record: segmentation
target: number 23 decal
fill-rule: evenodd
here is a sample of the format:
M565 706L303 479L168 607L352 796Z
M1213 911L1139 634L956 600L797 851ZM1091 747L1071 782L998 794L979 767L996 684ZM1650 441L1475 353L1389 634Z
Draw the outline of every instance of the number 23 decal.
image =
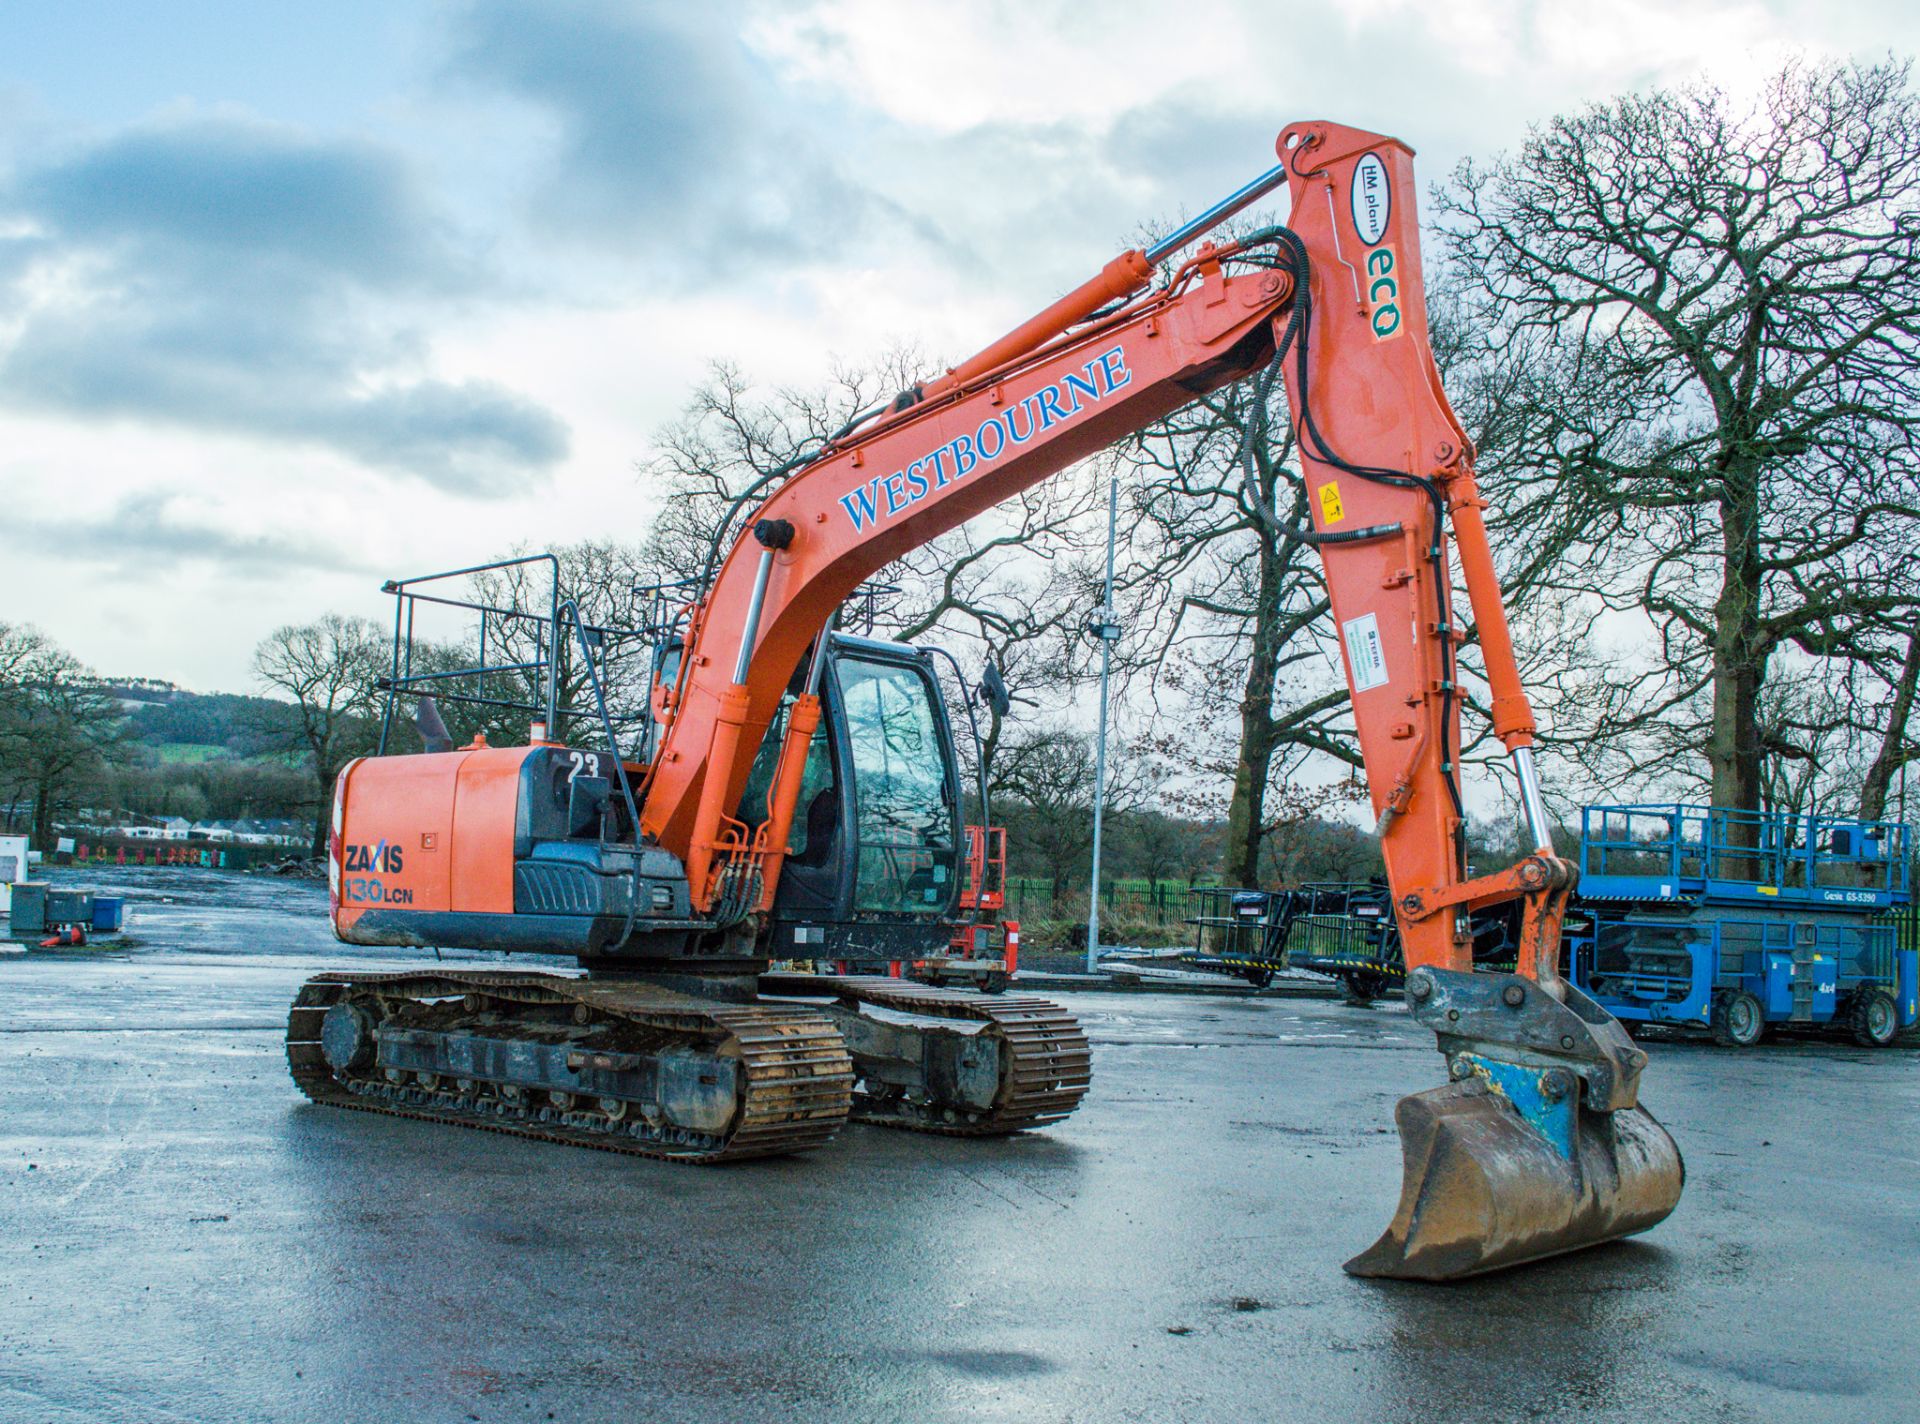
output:
M600 775L599 759L597 753L585 753L575 750L568 753L570 764L567 780L570 786L574 780L583 774L589 777L596 777Z

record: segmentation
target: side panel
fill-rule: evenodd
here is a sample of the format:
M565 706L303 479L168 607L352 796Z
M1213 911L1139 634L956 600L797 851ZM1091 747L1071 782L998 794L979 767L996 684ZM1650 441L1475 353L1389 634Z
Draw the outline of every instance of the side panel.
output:
M463 758L452 808L452 848L451 871L452 908L465 913L513 913L513 851L521 764L532 749L525 747L474 752Z
M330 871L335 933L344 940L363 942L354 925L370 912L407 914L480 913L511 914L513 907L513 846L519 766L531 749L521 747L360 759L345 769L338 784Z
M343 771L337 806L337 894L336 933L347 939L347 930L366 910L388 908L444 911L450 907L447 853L456 775L468 752L358 760Z

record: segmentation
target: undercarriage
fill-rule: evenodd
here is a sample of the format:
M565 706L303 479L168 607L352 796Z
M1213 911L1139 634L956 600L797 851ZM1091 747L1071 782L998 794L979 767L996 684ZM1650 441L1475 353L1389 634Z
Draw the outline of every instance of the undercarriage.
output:
M715 1163L804 1151L828 1142L848 1117L907 1130L966 1136L1003 1135L1061 1120L1075 1109L1090 1082L1088 1041L1070 1014L1043 1000L932 988L887 979L765 974L756 997L711 997L637 977L597 978L548 974L437 972L322 974L304 985L289 1015L287 1054L296 1084L315 1102L677 1161ZM738 992L738 980L714 982L717 993Z

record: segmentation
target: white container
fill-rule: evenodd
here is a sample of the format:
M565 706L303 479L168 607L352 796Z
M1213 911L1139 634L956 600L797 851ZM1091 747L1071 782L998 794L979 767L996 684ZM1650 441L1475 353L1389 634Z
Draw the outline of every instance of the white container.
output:
M10 912L11 886L25 881L28 877L28 838L21 835L0 835L0 913Z

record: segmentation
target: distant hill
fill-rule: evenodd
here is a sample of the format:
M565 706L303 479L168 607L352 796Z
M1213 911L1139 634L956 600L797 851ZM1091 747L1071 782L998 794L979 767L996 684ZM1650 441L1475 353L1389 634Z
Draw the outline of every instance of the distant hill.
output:
M197 694L175 690L163 700L142 700L130 709L126 732L131 740L160 749L172 747L212 748L240 758L258 755L284 745L284 738L274 730L285 725L290 705L268 698L236 694ZM192 759L174 755L166 760Z
M164 702L184 691L176 684L161 679L105 676L97 679L98 683L123 700L154 702Z

